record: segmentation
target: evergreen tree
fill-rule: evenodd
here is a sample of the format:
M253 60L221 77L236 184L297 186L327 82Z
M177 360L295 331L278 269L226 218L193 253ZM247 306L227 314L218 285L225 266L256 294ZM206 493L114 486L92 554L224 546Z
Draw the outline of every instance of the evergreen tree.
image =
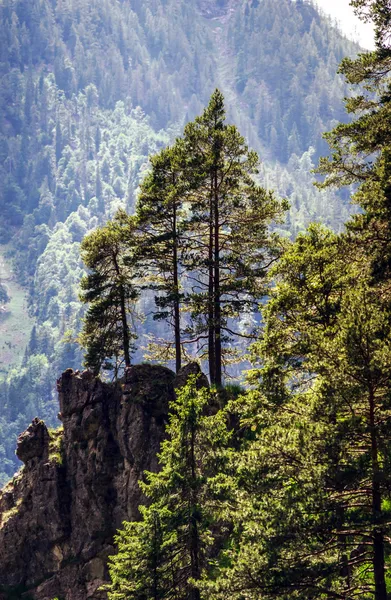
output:
M102 215L104 215L105 208L104 201L102 182L100 173L100 169L99 162L97 162L96 167L95 191L95 196L97 200L99 212Z
M9 293L8 295L7 289L5 285L0 282L0 302L1 304L5 304L9 302L10 300Z
M137 216L138 224L143 233L142 252L142 260L147 262L150 268L151 287L159 293L154 299L158 310L153 319L169 319L173 328L174 338L176 371L180 371L182 360L181 327L180 307L183 296L181 289L181 279L184 269L185 248L184 227L182 222L184 218L184 210L183 206L187 184L184 180L182 174L180 143L179 139L174 147L165 149L151 158L152 170L143 180L137 206Z
M346 194L321 194L311 188L308 155L320 152L319 132L325 130L334 119L343 119L341 98L347 90L334 68L341 56L355 54L358 47L347 40L307 2L297 3L288 0L236 3L229 19L223 18L218 36L205 23L217 11L220 16L227 8L226 3L188 3L175 0L148 0L144 2L94 3L78 0L76 18L69 0L44 0L32 3L25 0L4 0L0 7L1 88L0 93L0 241L12 241L11 252L17 277L29 290L29 309L36 317L38 328L49 330L46 356L51 368L50 380L69 365L65 362L72 353L64 353L60 338L69 327L76 338L83 309L78 301L77 290L82 271L79 259L79 244L83 235L100 224L103 213L111 217L123 203L132 214L139 182L149 154L157 152L171 140L187 118L193 119L207 100L217 72L232 70L232 78L222 79L229 100L229 118L239 125L252 147L263 148L278 160L288 160L285 134L290 135L296 124L301 157L294 157L283 165L269 161L262 166L261 179L292 199L289 228L294 235L316 217L339 230L349 213ZM12 462L16 428L15 423L8 425L7 456ZM99 161L102 189L99 205L94 196L95 166ZM145 320L142 333L157 336L162 325ZM15 370L9 371L20 389L20 398L26 392ZM152 293L144 303L146 314L154 312ZM38 408L48 382L44 382L33 403ZM21 431L30 421L23 407L19 407L26 420L19 420ZM75 369L80 367L81 351L75 346ZM39 198L46 178L50 195ZM55 421L56 412L51 404L45 414ZM224 360L231 360L226 343ZM240 320L241 334L247 314ZM186 324L187 314L182 315L182 327ZM28 321L20 319L22 330ZM155 34L148 27L153 23Z
M384 483L389 477L387 461L382 456L388 456L387 439L383 439L383 433L387 436L389 383L387 379L389 306L390 256L390 234L389 223L390 197L389 174L390 170L389 103L390 72L388 40L390 28L390 12L388 4L382 1L358 1L352 3L361 15L365 14L375 23L376 41L376 51L360 55L355 61L347 59L342 63L341 70L351 84L364 84L364 93L361 86L357 96L347 100L347 110L357 117L348 125L341 124L326 136L332 151L332 157L320 160L319 172L326 176L322 187L355 183L361 184L353 199L364 209L347 224L348 239L354 260L360 265L360 275L366 277L363 285L356 281L354 294L350 299L350 319L345 326L349 334L349 366L352 374L353 366L360 370L355 371L355 398L365 398L366 404L360 415L365 415L364 430L367 455L367 463L370 467L368 499L371 503L370 518L372 530L369 534L365 543L371 548L371 556L374 586L373 595L378 600L385 600L387 596L386 573L386 561L388 554L387 518L388 490Z
M166 559L165 544L162 528L162 521L166 516L164 509L160 509L140 507L142 521L124 523L124 528L118 533L115 539L119 554L111 558L109 567L112 584L106 587L110 600L157 600L167 597L166 593L171 584L170 571L164 569Z
M265 313L266 327L263 341L253 347L253 358L263 365L252 373L252 383L260 380L259 391L250 394L247 404L247 426L257 432L255 438L237 458L239 485L238 505L233 515L239 540L238 548L228 554L233 566L221 580L223 591L219 597L227 593L225 582L230 582L233 598L275 598L355 598L386 600L386 560L389 555L390 449L390 347L391 321L388 303L368 283L368 272L355 262L351 248L343 239L314 225L305 236L301 234L273 272L277 285Z
M149 507L142 509L142 522L127 524L117 537L118 554L111 558L109 569L112 582L108 588L110 600L122 598L152 600L167 598L179 600L199 600L203 597L199 588L202 579L212 572L214 563L212 549L213 543L221 526L221 509L226 497L226 491L220 473L223 469L227 458L226 449L229 437L223 413L208 416L208 406L214 400L208 389L198 389L196 378L192 377L186 386L177 391L177 398L171 407L170 421L167 430L168 438L163 444L159 459L161 470L157 473L146 473L147 482L140 485L152 503Z
M273 262L281 245L277 237L270 234L269 225L280 218L287 205L279 203L272 193L257 185L253 177L257 172L259 162L258 155L249 149L236 127L225 123L224 99L220 91L216 90L203 114L187 125L184 134L184 146L187 162L185 174L190 184L188 199L191 205L192 216L189 222L192 237L191 254L188 266L193 282L191 288L192 316L194 323L188 330L197 340L207 338L210 381L221 387L223 372L223 343L243 335L235 328L234 319L244 312L257 310L259 300L265 292L265 276L268 268Z
M126 368L131 365L131 342L136 336L129 323L135 316L135 302L138 296L138 292L134 283L135 274L132 262L129 258L129 246L123 241L128 242L129 237L129 223L125 229L119 221L113 221L91 233L82 242L82 258L90 273L82 278L80 299L89 305L84 321L83 330L80 336L80 342L86 350L85 357L85 365L98 373L103 364L106 368L114 369L116 375L123 361ZM115 358L114 364L106 361L111 358Z
M60 160L62 155L63 147L63 139L62 134L61 125L59 120L58 119L56 124L55 145L56 163L57 165Z
M391 23L391 9L387 0L351 0L351 4L360 18L365 21L372 21L375 27L375 34L377 50L380 50L384 56L391 55L389 46Z

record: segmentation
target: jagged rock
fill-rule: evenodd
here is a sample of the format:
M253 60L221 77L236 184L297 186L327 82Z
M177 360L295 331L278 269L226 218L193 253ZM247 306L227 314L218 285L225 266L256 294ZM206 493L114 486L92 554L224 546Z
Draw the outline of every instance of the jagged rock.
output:
M16 454L23 463L27 464L34 459L39 459L47 458L49 445L49 435L48 430L44 422L36 418L35 418L32 423L25 432L19 435L17 442L17 447Z
M181 368L179 372L178 372L174 381L174 388L179 389L184 386L187 382L190 376L197 376L197 388L200 389L209 387L209 383L208 379L205 374L201 370L199 364L195 362L192 362Z
M184 368L176 379L173 372L163 367L150 365L138 365L128 369L123 380L115 384L104 384L90 372L77 373L67 370L58 381L62 433L50 434L42 421L37 420L19 437L18 455L26 466L0 493L0 600L22 599L51 600L57 597L63 600L101 600L107 596L99 588L107 578L107 557L113 553L113 536L123 521L138 518L138 505L144 501L138 482L145 470L157 470L157 454L164 436L169 404L175 393L174 389L183 384L190 373L199 372L198 364Z

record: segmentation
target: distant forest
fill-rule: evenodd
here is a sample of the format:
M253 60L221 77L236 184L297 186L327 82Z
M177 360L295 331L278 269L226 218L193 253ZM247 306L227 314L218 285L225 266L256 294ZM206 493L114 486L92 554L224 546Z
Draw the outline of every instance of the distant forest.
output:
M36 414L54 424L57 412L55 379L65 367L81 368L83 351L75 342L85 310L79 300L79 283L84 271L79 254L83 236L113 217L120 207L133 214L139 185L148 169L148 158L179 136L185 124L202 112L216 86L224 93L229 122L234 123L261 157L260 183L291 202L285 223L278 226L281 232L294 237L315 219L339 232L352 210L348 203L349 191L315 190L311 172L320 156L328 151L321 134L347 118L342 100L349 90L336 68L343 57L356 55L359 47L348 41L307 1L187 2L176 0L124 0L114 3L107 0L4 0L0 6L0 243L19 280L27 289L29 310L35 322L23 360L16 356L6 373L0 375L0 481L5 481L17 467L14 451L16 437ZM139 335L161 333L161 324L149 320L140 328ZM3 303L8 300L0 288Z

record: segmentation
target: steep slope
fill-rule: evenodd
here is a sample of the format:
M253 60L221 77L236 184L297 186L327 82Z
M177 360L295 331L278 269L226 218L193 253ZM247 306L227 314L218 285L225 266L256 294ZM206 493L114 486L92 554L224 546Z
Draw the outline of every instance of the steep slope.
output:
M20 358L23 353L30 336L33 325L33 321L28 314L26 298L27 294L25 289L18 283L17 278L11 267L11 265L5 254L0 253L0 286L3 285L6 293L6 302L1 301L1 289L0 293L0 374L6 374L13 365L19 366L20 362ZM12 298L12 310L10 310L9 303Z
M37 414L53 422L57 408L52 382L63 368L81 366L81 353L74 340L79 329L82 312L76 291L82 270L79 257L79 245L84 234L112 216L119 206L133 210L137 187L148 162L148 157L179 134L184 123L202 110L215 86L219 86L226 96L228 115L264 159L261 177L266 184L292 200L287 226L293 234L315 218L339 229L350 211L345 201L330 192L320 193L312 188L310 170L323 148L320 133L342 117L342 96L347 92L335 70L343 55L356 53L357 47L343 38L308 2L287 0L222 0L187 2L180 0L121 0L115 3L104 0L3 0L0 4L0 244L12 240L15 270L29 292L29 307L35 323L21 368L8 372L0 382L0 481L5 481L15 468L14 437ZM11 298L10 311L16 311Z

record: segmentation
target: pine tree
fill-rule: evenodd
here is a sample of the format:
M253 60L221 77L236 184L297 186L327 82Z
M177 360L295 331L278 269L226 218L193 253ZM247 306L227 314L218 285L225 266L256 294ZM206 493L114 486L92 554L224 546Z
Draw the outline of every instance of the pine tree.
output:
M236 127L225 123L224 99L220 91L216 90L203 114L187 125L184 134L184 148L187 161L185 175L190 183L191 190L188 195L192 213L189 225L193 235L192 254L188 269L195 274L192 289L192 317L196 326L188 329L197 339L207 338L210 378L212 383L222 386L224 343L243 334L235 330L234 318L249 310L256 311L260 299L265 291L265 277L267 270L278 253L279 242L276 237L271 235L268 228L272 221L280 218L286 205L279 203L272 193L257 185L254 179L259 163L258 155L249 149Z
M232 556L232 571L228 578L234 588L240 580L241 591L254 589L265 598L281 597L350 599L356 596L367 599L387 600L385 559L389 554L390 493L388 483L391 474L390 453L391 321L388 300L381 297L368 281L369 269L355 259L355 251L345 239L314 225L306 235L300 235L273 272L277 284L265 313L265 334L260 344L255 345L253 360L259 360L261 367L253 372L253 385L260 378L259 392L250 396L250 416L247 422L257 433L255 440L237 460L242 492L235 518L240 537L239 548Z
M391 55L389 46L391 23L391 9L388 0L351 0L351 4L355 9L357 15L364 21L372 21L375 27L375 37L377 50L381 52L384 56Z
M166 516L164 510L157 510L153 507L149 508L140 507L142 521L124 523L124 527L117 535L115 539L118 550L118 555L111 557L109 565L111 584L106 588L109 592L108 597L112 600L158 600L165 597L166 591L170 586L170 577L166 574L164 569L166 558L165 545L162 528L162 521Z
M101 179L99 161L97 161L96 167L95 190L95 196L97 199L98 203L98 207L99 213L103 216L105 211L105 207L103 191L102 181Z
M56 163L57 165L60 160L62 155L63 147L63 138L62 133L61 124L59 119L57 119L56 125L55 146Z
M350 320L345 325L349 333L349 364L350 370L360 360L360 370L355 372L356 398L365 398L365 422L367 461L370 466L371 530L367 543L372 549L372 560L374 587L373 595L378 600L387 598L385 561L389 551L386 523L386 508L388 501L388 491L383 482L389 477L388 460L384 461L383 456L388 455L386 432L389 418L387 414L389 407L387 400L389 385L387 374L388 348L390 313L389 309L390 255L391 241L389 220L390 214L390 148L389 123L390 101L390 54L389 43L391 16L389 4L381 0L357 0L352 3L360 15L374 22L376 37L376 51L359 55L356 60L344 59L340 70L351 84L360 85L357 95L347 100L347 110L356 117L348 125L340 124L326 136L332 151L332 157L320 160L319 172L325 176L323 187L334 185L341 186L358 182L359 188L353 199L363 208L347 225L349 242L354 258L367 278L365 284L355 283L355 291L350 300L351 306Z
M113 369L116 376L123 361L126 368L131 365L131 342L136 336L129 323L135 315L135 302L139 294L134 282L135 274L129 250L129 222L124 228L118 220L109 223L86 236L82 243L82 258L90 273L82 278L80 299L89 305L84 321L80 342L85 349L85 365L98 373L102 365L106 368ZM115 363L107 361L114 357Z
M152 281L149 286L157 292L155 299L157 310L154 315L154 319L168 319L172 325L174 337L176 372L180 370L182 361L181 325L180 308L183 293L181 289L181 276L184 270L185 244L183 223L184 215L183 204L187 185L182 176L181 157L181 143L179 139L174 147L165 149L151 158L152 170L143 180L137 206L137 215L138 225L143 233L142 249L143 259L149 266Z
M9 293L8 295L7 289L5 285L1 283L1 279L0 281L0 302L1 304L5 304L9 302L10 300Z
M147 483L142 483L141 487L152 503L149 507L142 509L142 522L125 525L125 529L117 536L118 555L112 556L109 567L112 583L108 587L110 600L123 598L132 599L156 600L160 598L188 600L199 600L203 597L199 588L202 579L212 572L214 561L210 550L219 530L219 510L225 501L226 493L224 485L220 485L222 471L227 459L226 449L229 437L223 413L208 416L207 405L213 400L208 389L198 389L196 378L192 377L186 386L177 391L177 398L171 407L170 421L167 430L168 438L163 444L159 459L161 470L157 473L146 473Z

